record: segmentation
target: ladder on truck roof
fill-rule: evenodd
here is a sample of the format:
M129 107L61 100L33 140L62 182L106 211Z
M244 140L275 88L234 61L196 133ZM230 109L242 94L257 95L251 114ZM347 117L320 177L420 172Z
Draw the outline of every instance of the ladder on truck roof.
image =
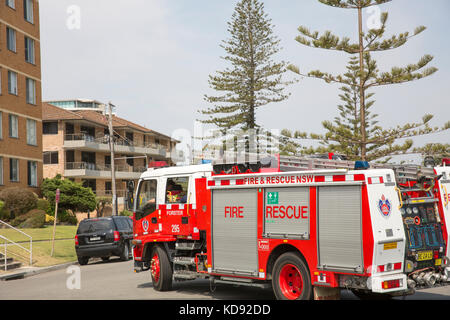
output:
M304 157L288 156L280 156L280 170L283 171L308 170L327 169L341 169L354 170L355 166L355 161L337 160ZM435 178L434 169L432 168L415 165L400 165L388 164L370 163L370 168L375 169L392 169L396 176L396 181L413 180L419 180L420 178L433 179Z

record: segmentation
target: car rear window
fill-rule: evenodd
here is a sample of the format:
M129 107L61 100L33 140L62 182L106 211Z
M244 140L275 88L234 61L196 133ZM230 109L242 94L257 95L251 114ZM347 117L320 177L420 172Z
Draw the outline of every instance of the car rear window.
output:
M112 220L110 219L99 219L97 220L92 220L84 221L80 222L80 224L77 232L78 234L82 233L86 233L99 231L106 230L114 229L114 225Z

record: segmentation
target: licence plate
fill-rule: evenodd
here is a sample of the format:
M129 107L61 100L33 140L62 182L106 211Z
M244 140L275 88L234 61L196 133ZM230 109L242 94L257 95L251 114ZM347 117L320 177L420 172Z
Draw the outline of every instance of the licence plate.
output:
M100 237L92 237L91 236L90 241L97 241L101 239Z
M421 261L430 260L433 258L433 252L431 251L421 251L423 252L418 252L418 256L417 261Z

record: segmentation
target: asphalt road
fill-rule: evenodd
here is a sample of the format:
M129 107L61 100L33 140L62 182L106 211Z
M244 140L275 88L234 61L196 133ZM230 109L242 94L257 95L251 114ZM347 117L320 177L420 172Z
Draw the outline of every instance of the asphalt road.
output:
M52 271L20 279L0 282L0 300L130 300L139 300L143 299L154 300L267 300L273 300L274 296L271 290L263 290L258 288L242 287L237 287L230 285L211 285L209 280L199 280L174 283L173 291L167 292L158 292L153 289L149 271L137 274L133 273L133 261L123 262L113 258L109 262L95 261L81 267L77 265L64 269ZM395 299L416 300L450 300L450 286L418 291L415 295ZM341 291L341 300L358 300L353 294L345 289Z

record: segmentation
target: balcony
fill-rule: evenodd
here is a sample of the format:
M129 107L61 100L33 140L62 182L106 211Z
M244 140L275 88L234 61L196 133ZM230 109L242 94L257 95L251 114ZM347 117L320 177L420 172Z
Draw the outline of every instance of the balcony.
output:
M69 149L75 149L83 151L102 152L110 152L109 143L109 135L106 135L94 137L84 133L78 134L66 134L64 137L64 148ZM143 143L139 143L120 138L114 137L114 149L116 153L135 155L135 154L144 155L142 154L149 155L157 159L162 159L170 157L170 152L167 147L161 145L151 144L144 145Z
M68 178L101 179L111 179L111 165L99 165L94 163L80 162L72 162L70 163L66 163L65 166L64 176ZM147 168L143 167L124 165L115 165L115 179L137 180L143 172L147 170Z

